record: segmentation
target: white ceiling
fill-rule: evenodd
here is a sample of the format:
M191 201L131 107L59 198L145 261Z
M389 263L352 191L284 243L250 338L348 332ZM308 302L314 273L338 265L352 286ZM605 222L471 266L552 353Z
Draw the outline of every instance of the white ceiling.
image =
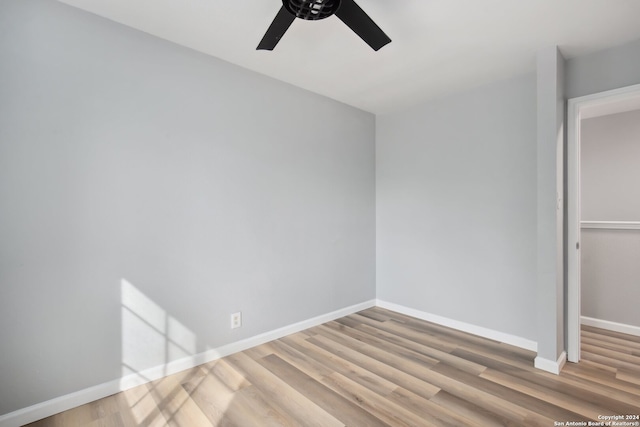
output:
M316 22L296 20L274 51L255 51L256 47L282 4L280 0L59 0L118 22L376 114L397 110L431 98L534 70L536 50L558 44L565 57L570 58L640 38L640 0L355 0L393 41L376 53L335 16Z

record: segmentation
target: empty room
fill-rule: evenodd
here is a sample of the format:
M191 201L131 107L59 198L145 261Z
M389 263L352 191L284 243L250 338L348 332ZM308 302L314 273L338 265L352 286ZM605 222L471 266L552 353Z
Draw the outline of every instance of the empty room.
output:
M640 24L640 2L633 0L455 0L446 2L423 0L0 0L0 427L89 426L640 426Z

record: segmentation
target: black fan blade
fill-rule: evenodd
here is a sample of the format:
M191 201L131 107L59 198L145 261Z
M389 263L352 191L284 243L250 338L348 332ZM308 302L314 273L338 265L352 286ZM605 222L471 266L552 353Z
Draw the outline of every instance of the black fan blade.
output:
M283 6L278 13L259 44L256 50L273 50L283 36L294 20L295 16L286 10Z
M348 26L373 49L377 51L384 46L392 41L375 23L353 0L342 0L341 4L335 15L340 19Z

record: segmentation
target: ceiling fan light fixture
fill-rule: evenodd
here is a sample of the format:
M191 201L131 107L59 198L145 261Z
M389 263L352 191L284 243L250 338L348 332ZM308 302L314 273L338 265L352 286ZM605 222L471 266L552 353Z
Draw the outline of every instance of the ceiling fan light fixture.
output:
M296 18L313 21L324 19L335 15L373 49L376 51L392 41L363 10L352 0L282 0L283 5L257 47L257 50L273 50L293 22Z
M327 18L335 13L340 6L340 0L283 0L283 5L287 11L288 11L293 15L298 18L306 20L319 20Z

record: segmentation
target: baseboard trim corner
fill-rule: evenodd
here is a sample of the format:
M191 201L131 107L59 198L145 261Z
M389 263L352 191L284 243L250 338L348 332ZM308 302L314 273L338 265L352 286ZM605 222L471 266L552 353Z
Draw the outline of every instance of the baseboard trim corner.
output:
M635 336L640 336L640 327L631 325L625 324L604 320L583 316L581 316L581 323L585 325L622 333Z
M560 355L556 361L555 361L537 356L534 361L534 367L541 370L552 373L556 375L559 375L561 371L567 360L567 355L564 350Z
M537 342L517 336L486 328L452 319L426 312L378 299L375 305L393 311L454 329L469 333L485 338L511 345L531 351L537 352Z
M117 379L113 380L46 401L5 414L0 416L0 427L18 427L111 395L200 365L283 337L375 306L377 300L371 300L343 308L270 331L194 355L177 360Z

